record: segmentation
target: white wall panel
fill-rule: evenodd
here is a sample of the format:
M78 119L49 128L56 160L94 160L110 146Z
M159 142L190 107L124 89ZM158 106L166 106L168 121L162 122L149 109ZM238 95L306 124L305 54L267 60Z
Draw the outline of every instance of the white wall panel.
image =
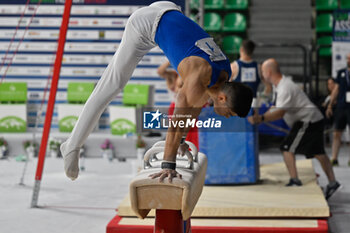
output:
M0 77L6 72L5 81L18 82L26 81L28 86L28 102L27 106L29 127L35 124L35 117L43 99L47 81L55 59L55 52L57 48L57 42L63 9L63 5L41 5L31 23L31 17L36 8L36 4L31 4L27 9L17 31L15 31L25 7L24 5L16 5L2 4L0 0L0 64L5 63L0 69ZM124 28L129 15L142 6L94 5L73 5L62 64L61 73L56 100L56 105L60 103L66 103L67 96L66 91L69 82L97 82L117 49L122 38ZM157 47L143 58L130 79L130 83L154 85L155 89L155 105L163 106L172 101L172 96L167 93L166 82L157 75L157 67L167 59L161 50ZM108 128L108 111L102 115L100 122L100 128ZM57 107L55 107L52 127L57 128ZM122 93L110 104L114 105L122 103ZM49 93L47 93L43 108L45 115L47 101ZM44 118L40 118L39 124L42 128ZM29 23L29 30L24 30ZM14 42L10 43L15 34ZM12 65L7 69L8 64Z
M94 6L73 5L71 11L71 15L111 15L109 16L118 15L123 15L127 16L139 8L141 6L110 6L112 5L106 6L100 6L92 5ZM45 15L50 14L54 15L63 13L64 5L40 5L36 13L38 15L44 14ZM16 14L20 15L25 9L25 5L7 5L5 4L0 6L0 12L3 14ZM37 7L37 4L29 4L29 5L25 12L27 14L33 14Z

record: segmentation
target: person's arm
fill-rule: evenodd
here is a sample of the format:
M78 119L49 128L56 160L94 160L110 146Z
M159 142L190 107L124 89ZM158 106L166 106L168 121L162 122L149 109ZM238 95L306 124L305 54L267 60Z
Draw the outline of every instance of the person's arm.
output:
M255 116L248 117L248 121L252 124L259 124L264 122L268 122L277 120L282 119L286 111L282 109L275 109L272 111L270 110L264 114Z
M178 148L180 144L181 139L186 136L190 128L190 127L181 126L180 124L177 124L175 128L172 124L167 133L165 149L164 156L164 160L169 161L175 161ZM172 121L177 122L185 122L186 124L187 119L196 119L201 111L201 108L193 108L188 102L186 95L187 95L186 90L182 88L178 94L176 101L175 108L173 116Z
M158 67L157 72L160 77L167 78L168 74L168 70L166 69L170 66L170 62L168 61L165 62L161 65Z
M286 89L281 91L279 91L277 96L276 107L272 108L271 108L264 114L251 117L248 118L248 121L253 124L258 124L264 122L268 122L277 120L282 118L289 108L291 108L296 105L293 103L293 99L294 93L292 89Z
M332 107L335 103L339 93L339 84L335 84L334 88L333 89L330 98L331 96L330 100L330 104Z
M330 103L331 95L329 94L322 103L321 106L326 109L326 108L329 104Z
M201 107L196 107L201 105L201 100L205 92L205 88L200 84L193 83L192 81L189 81L184 83L177 96L174 113L173 112L172 122L177 122L176 126L170 124L167 132L163 162L172 164L176 164L176 158L182 137L186 135L190 128L191 127L186 127L186 123L187 119L196 119L199 115L201 111ZM161 182L167 177L169 178L169 182L172 182L173 177L181 177L181 175L177 173L175 169L162 169L162 171L151 175L152 178L156 178L159 177ZM188 80L195 80L190 77L187 77L187 81ZM178 123L183 121L185 125L181 125Z
M168 61L159 66L157 70L158 75L166 80L167 88L175 93L176 89L178 75L177 72L173 70L169 70L168 67L170 66L170 62Z
M235 61L231 63L231 72L232 72L231 76L229 80L231 82L235 80L238 74L238 66L236 61Z
M259 84L264 86L264 89L262 93L260 94L257 93L257 97L253 99L252 107L254 112L254 115L258 115L259 109L264 98L267 98L272 92L272 85L265 80L262 74L261 67L261 66L259 63L257 73L258 71L258 77L260 78L261 82L261 84Z
M332 109L334 104L335 104L337 97L339 93L339 85L340 84L336 83L331 93L330 100L330 101L327 108L326 113L326 115L329 119L333 114L333 109Z

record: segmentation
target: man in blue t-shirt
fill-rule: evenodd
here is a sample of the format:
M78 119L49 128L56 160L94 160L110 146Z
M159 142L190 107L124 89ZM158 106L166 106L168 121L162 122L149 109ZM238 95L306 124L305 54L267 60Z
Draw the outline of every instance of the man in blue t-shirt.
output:
M338 71L337 76L335 80L336 84L332 91L331 96L330 102L328 105L326 112L327 117L331 117L333 115L333 111L332 107L336 102L336 109L334 113L334 127L332 149L332 159L331 161L334 166L338 166L338 155L341 142L341 136L347 124L350 126L350 73L349 75L350 69L350 53L347 56L347 67ZM350 159L348 164L350 167Z
M241 45L239 50L240 55L239 59L231 63L231 68L232 74L229 81L239 82L243 83L248 86L253 90L253 95L254 97L252 105L253 108L258 108L259 104L257 100L257 94L259 85L262 81L265 86L264 93L265 97L266 96L270 95L272 91L272 87L269 83L265 82L261 75L261 68L259 64L253 59L253 55L255 48L255 43L250 40L244 40Z

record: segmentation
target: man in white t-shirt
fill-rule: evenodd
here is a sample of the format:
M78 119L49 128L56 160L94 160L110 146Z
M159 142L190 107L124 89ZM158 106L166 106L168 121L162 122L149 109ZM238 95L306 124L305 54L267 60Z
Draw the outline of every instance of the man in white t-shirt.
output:
M286 186L301 186L302 184L298 177L295 160L295 154L303 154L308 158L315 158L320 162L323 169L329 180L326 191L326 197L327 199L334 194L335 191L339 190L340 184L336 181L332 166L329 159L324 150L323 133L324 126L323 121L323 116L316 106L312 103L304 92L290 79L281 74L278 63L273 59L267 59L262 66L262 72L266 81L274 85L276 93L275 106L263 115L254 116L247 119L253 124L272 121L283 118L291 129L289 133L284 140L280 147L283 154L286 165L291 178L289 182Z

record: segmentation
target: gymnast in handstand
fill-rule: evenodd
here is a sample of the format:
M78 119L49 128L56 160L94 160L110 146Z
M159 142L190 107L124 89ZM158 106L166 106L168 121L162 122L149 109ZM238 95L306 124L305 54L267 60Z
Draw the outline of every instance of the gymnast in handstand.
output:
M80 116L69 138L61 146L61 151L63 156L66 175L73 180L78 177L79 169L79 150L95 126L102 113L110 102L120 93L130 78L137 65L144 55L156 46L160 47L182 79L183 85L178 92L175 108L174 115L180 115L171 120L187 120L183 116L190 116L197 119L203 105L211 98L214 104L214 109L217 114L227 117L234 116L245 117L249 112L253 95L250 88L240 83L228 82L231 73L230 62L213 40L205 31L194 22L182 14L178 6L171 2L161 1L139 9L132 14L127 22L121 43L90 97L86 103ZM153 178L160 177L161 182L166 176L171 181L174 177L182 178L176 171L176 155L179 149L182 154L187 148L184 139L189 129L177 127L169 127L166 138L166 142L162 167L162 171L152 176Z

